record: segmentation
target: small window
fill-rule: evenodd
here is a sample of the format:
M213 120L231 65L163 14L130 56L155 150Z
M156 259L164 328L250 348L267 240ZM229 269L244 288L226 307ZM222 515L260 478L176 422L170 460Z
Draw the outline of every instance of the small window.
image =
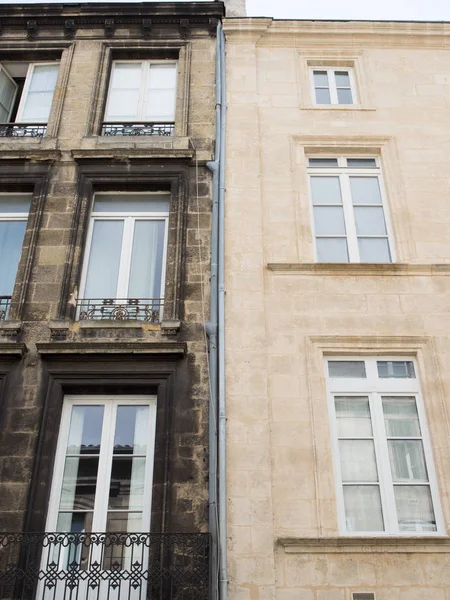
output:
M381 360L371 357L360 360L347 361L327 360L328 388L332 426L340 524L343 531L350 534L395 534L400 535L415 534L430 534L442 532L443 527L440 513L436 478L434 474L430 443L427 433L418 380L408 376L415 371L413 360L396 361ZM362 362L365 368L366 377L355 377L350 367L347 376L333 377L332 373L341 365L360 365ZM402 365L404 376L393 380L379 376L379 368L397 364Z
M329 377L365 378L366 376L365 364L364 361L336 361L331 360L328 361Z
M380 169L376 158L348 158L344 157L332 158L308 158L310 186L312 200L313 220L317 257L318 262L338 262L387 263L392 262L392 244L384 198Z
M356 94L352 69L315 68L311 70L313 93L315 104L320 105L351 105L356 104Z
M375 600L375 594L372 592L353 592L352 595L352 600Z
M0 136L23 137L40 137L44 135L49 117L59 69L59 63L53 62L38 63L12 62L5 61L0 67ZM16 124L7 126L8 122Z
M81 286L81 298L78 302L78 319L102 319L125 320L134 319L158 323L162 317L162 310L164 294L165 266L170 196L166 193L143 193L127 194L97 193L95 197L87 239L87 244Z
M378 374L380 378L415 378L414 365L412 361L377 361Z
M0 194L0 321L5 320L8 314L21 254L31 200L32 194Z
M111 78L106 107L103 128L103 135L159 135L168 136L173 135L176 104L177 61L149 61L115 61L112 66Z

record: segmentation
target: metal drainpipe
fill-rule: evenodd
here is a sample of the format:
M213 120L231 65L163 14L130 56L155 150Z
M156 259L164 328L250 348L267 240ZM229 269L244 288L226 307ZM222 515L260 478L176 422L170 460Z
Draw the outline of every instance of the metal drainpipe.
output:
M210 390L209 413L209 528L212 537L211 560L211 579L212 583L211 600L217 600L219 591L219 561L218 557L219 529L217 490L217 459L218 439L217 435L218 423L217 397L218 387L218 250L219 226L219 171L222 133L221 124L221 105L222 93L221 70L220 66L221 62L220 25L217 30L216 61L216 124L214 160L206 164L213 174L212 191L211 258L210 301L210 319L205 325L209 343L209 374Z
M218 369L219 386L218 397L219 426L218 437L218 497L219 519L219 588L220 600L228 600L227 544L227 505L226 482L226 422L225 355L225 285L224 272L225 250L225 156L226 148L225 143L226 121L226 83L225 60L225 38L221 23L218 27L218 33L220 52L220 76L221 84L220 88L221 96L220 109L221 113L220 126L219 190L218 282L218 360L219 364Z

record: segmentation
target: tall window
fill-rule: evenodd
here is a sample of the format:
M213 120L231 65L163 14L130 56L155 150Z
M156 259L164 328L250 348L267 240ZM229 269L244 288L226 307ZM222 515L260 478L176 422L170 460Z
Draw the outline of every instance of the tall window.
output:
M379 534L421 534L444 533L438 502L437 486L415 365L411 359L363 358L330 359L326 361L327 379L332 428L336 476L338 488L338 511L342 531L348 533Z
M30 194L0 194L0 320L6 319L14 286L21 253L32 195Z
M150 525L156 406L156 397L146 396L66 396L64 403L47 522L47 531L71 532L75 533L90 532L148 532Z
M354 75L352 69L337 69L324 67L311 69L311 80L313 91L314 100L317 105L349 105L356 104L356 92L354 79Z
M13 122L45 125L48 121L59 69L59 63L33 63L19 62L10 63L6 62L0 65L0 123L6 123ZM33 129L26 129L30 135ZM6 135L5 130L2 135Z
M114 194L106 193L97 193L95 197L89 230L81 285L80 318L140 318L154 321L161 317L161 308L164 295L165 263L169 209L169 194L159 193Z
M138 134L169 135L173 133L173 126L175 119L177 64L175 61L115 61L113 64L105 114L105 124L103 130L104 135L129 135Z
M329 157L311 157L307 160L313 209L313 222L316 244L317 258L318 262L339 262L389 263L393 261L392 237L388 220L378 158Z

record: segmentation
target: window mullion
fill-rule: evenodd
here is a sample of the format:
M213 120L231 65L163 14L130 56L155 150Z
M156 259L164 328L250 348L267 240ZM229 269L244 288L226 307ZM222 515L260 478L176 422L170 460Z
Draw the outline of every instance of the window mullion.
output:
M348 248L349 258L349 262L359 262L359 254L357 244L356 230L353 211L349 181L348 175L341 173L340 176L340 180L342 195L344 213Z
M377 393L372 393L373 413L374 415L373 422L376 451L379 458L378 462L380 489L386 533L398 533L398 523L394 491L387 440L382 403L381 394Z
M131 266L133 241L135 218L131 217L126 217L124 220L124 229L121 255L119 271L118 284L116 298L128 298L128 288Z
M335 72L333 69L329 69L328 71L327 69L329 85L330 92L331 104L334 105L338 104L338 100L336 84Z
M106 519L109 496L112 459L112 449L114 437L114 404L111 402L105 402L101 442L98 467L96 492L94 508L93 525L93 531L105 532L106 528Z

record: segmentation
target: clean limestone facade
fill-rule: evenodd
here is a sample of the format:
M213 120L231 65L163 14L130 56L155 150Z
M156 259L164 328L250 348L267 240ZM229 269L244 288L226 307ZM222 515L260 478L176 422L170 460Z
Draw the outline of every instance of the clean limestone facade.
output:
M228 103L226 229L226 312L229 600L450 600L450 474L450 311L450 25L443 23L336 22L282 21L255 19L226 19Z

